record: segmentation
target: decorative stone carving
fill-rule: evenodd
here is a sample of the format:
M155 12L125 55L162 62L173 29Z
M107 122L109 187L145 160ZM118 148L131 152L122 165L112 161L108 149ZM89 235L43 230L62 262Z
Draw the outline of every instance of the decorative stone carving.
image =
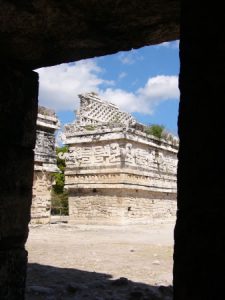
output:
M59 128L59 122L55 114L52 110L40 106L38 109L37 128L36 134L35 157L34 171L33 190L33 195L31 211L31 223L48 223L50 219L51 194L51 190L53 182L53 173L58 171L56 163L55 138L54 132Z
M129 114L119 111L118 107L100 99L95 93L80 95L80 107L76 122L66 125L64 129L64 135L66 143L69 147L69 152L66 156L66 178L65 185L69 192L69 201L70 221L76 223L152 223L153 209L152 201L156 200L166 207L164 212L168 211L166 205L170 207L169 211L174 215L176 210L176 179L177 157L177 145L165 140L160 140L143 132L144 126L136 122ZM128 201L130 208L138 205L139 209L128 215L126 208ZM120 118L113 123L116 114ZM92 207L93 211L88 210L84 207ZM164 218L171 216L165 213Z
M80 108L77 112L77 124L81 125L94 125L116 123L121 123L126 124L131 123L135 124L136 123L134 119L130 114L120 111L118 107L111 103L104 101L99 98L97 94L92 92L93 93L88 93L83 95L79 95L80 101Z

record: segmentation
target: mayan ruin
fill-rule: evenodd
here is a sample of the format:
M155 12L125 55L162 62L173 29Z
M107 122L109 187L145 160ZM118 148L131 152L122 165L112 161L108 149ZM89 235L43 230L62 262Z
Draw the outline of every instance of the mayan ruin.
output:
M55 131L60 128L59 120L58 120L54 111L45 107L39 106L38 111L37 123L35 153L34 173L33 186L33 196L31 210L31 223L35 224L44 224L49 223L50 219L51 207L51 193L53 181L53 174L59 171L56 164L55 137Z
M169 140L159 139L146 133L144 125L137 122L130 114L120 111L117 106L101 99L96 93L79 94L80 106L76 113L76 119L74 123L65 125L64 131L65 143L69 148L66 158L65 187L69 194L69 222L80 224L143 224L150 223L158 218L166 219L176 215L176 178L178 142L175 137Z
M0 19L1 24L0 39L1 43L0 118L1 139L0 218L0 300L7 300L75 300L217 300L224 299L224 274L225 232L224 225L225 191L224 187L225 147L221 141L224 134L224 96L225 58L224 43L225 39L223 2L162 0L125 1L101 0L61 1L56 0L46 1L31 0L17 1L2 0ZM62 123L72 123L72 114L67 113L76 107L75 95L88 91L96 91L114 103L121 101L121 107L126 108L141 122L161 124L179 136L177 179L177 190L175 184L174 171L176 147L172 142L154 139L133 125L118 127L100 129L96 122L79 133L68 129L77 126L75 122L67 127L66 138L70 148L80 147L80 153L72 149L69 153L66 181L72 204L71 211L71 223L89 200L98 214L100 208L94 200L96 194L102 195L102 200L117 199L114 203L121 208L119 217L109 211L101 211L99 221L114 217L116 222L130 221L126 214L132 215L136 209L117 192L127 190L130 199L136 194L146 193L169 196L177 193L177 212L173 224L140 224L119 226L113 225L56 224L30 225L34 171L34 163L41 169L41 161L34 161L38 104L51 107L59 114ZM116 188L110 190L107 185L117 178L125 177L115 183ZM77 208L74 200L80 198L84 202ZM152 170L147 169L148 161L152 161ZM147 154L141 159L140 149ZM149 186L145 182L152 182L155 177L155 183ZM90 170L85 161L90 161ZM82 219L88 217L82 212ZM96 143L91 146L93 137ZM84 198L79 194L82 189ZM76 184L74 178L81 181Z

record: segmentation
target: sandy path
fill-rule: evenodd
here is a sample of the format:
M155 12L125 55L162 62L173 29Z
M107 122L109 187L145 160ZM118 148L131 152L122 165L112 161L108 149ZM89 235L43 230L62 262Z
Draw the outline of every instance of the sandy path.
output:
M70 226L66 224L59 224L31 227L28 241L26 246L29 253L29 264L27 284L28 288L27 299L50 299L95 299L99 300L110 299L132 299L132 292L136 295L133 299L162 299L166 299L165 295L170 298L168 292L164 290L161 294L153 287L161 285L167 286L172 284L172 266L173 234L174 222L164 224L140 225L118 226ZM134 289L139 289L139 296L135 293ZM129 280L117 280L121 277L127 278ZM151 296L151 293L156 294Z

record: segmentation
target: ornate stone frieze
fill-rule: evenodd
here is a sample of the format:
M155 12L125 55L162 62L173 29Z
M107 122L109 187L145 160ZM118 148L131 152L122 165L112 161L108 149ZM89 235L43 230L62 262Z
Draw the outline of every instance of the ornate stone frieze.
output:
M34 149L35 155L35 169L41 170L40 169L41 166L42 170L53 172L58 170L56 166L56 162L55 141L55 131L60 128L60 124L53 110L51 110L44 107L39 107L38 112L37 123L36 140L35 151Z
M36 134L35 157L34 170L33 191L33 195L31 213L31 223L48 223L50 219L51 192L53 181L53 173L58 171L56 163L55 138L55 132L59 127L59 122L54 111L51 110L44 107L38 107L37 127Z

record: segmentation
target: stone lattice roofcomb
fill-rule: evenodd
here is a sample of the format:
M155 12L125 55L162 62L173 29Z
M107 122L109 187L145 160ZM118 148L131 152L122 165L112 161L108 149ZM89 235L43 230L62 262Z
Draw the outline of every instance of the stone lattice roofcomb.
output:
M88 93L79 95L80 101L80 106L79 110L77 110L76 114L77 118L76 123L81 126L92 125L99 125L113 123L120 123L125 125L132 124L136 123L135 119L128 113L120 111L118 107L115 105L99 98L98 94L92 92Z

